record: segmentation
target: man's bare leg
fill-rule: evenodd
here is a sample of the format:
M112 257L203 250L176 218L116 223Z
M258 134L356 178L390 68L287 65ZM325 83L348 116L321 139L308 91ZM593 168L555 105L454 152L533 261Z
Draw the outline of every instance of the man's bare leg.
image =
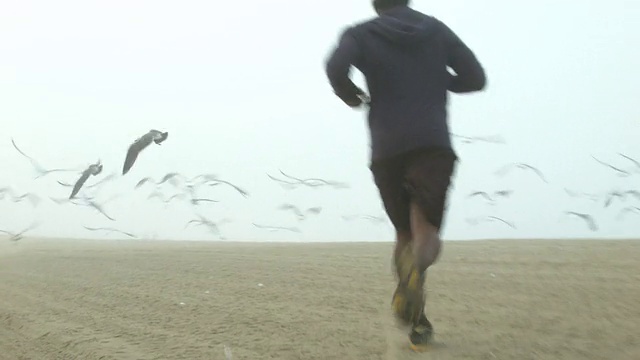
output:
M419 271L424 272L433 264L435 263L439 256L441 251L441 240L439 234L439 229L430 223L426 218L423 212L415 202L411 203L410 217L412 230L414 251L416 264Z
M416 271L420 273L420 278L419 290L422 294L422 301L420 307L420 315L415 319L410 336L412 347L415 351L424 351L433 334L433 328L426 316L424 312L424 290L426 279L426 272L429 267L434 264L440 255L442 243L439 234L439 229L430 223L418 205L412 201L411 206L410 215L412 231L413 254L415 258Z
M400 277L402 273L400 266L402 266L402 257L406 251L413 251L411 247L412 235L410 231L396 230L396 240L394 252L394 264L397 276Z

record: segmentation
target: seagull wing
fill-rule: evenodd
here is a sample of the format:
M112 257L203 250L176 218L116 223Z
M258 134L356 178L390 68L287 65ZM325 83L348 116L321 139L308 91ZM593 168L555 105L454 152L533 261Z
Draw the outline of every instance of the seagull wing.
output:
M123 167L123 175L129 172L136 160L140 152L150 145L152 141L152 137L147 134L137 140L129 147Z
M80 190L84 184L91 174L90 170L85 170L75 184L69 198L73 198Z

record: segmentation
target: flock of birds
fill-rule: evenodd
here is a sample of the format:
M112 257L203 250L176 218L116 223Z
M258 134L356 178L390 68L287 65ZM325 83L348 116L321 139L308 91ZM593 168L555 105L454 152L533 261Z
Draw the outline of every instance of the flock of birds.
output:
M41 164L21 150L12 137L11 142L19 154L28 159L36 172L35 180L54 173L71 172L80 172L77 180L73 183L56 180L59 185L70 189L69 197L65 198L49 198L54 202L60 205L67 203L93 208L110 221L116 221L103 208L106 203L121 196L117 195L99 202L95 196L100 188L105 184L129 173L142 152L152 144L161 145L168 137L168 132L151 130L131 143L127 151L121 174L113 173L91 184L87 184L90 178L99 176L103 171L103 163L99 160L83 169L44 168ZM170 172L157 181L150 177L145 177L138 181L134 188L139 189L148 184L156 185L156 189L147 195L147 200L159 200L167 205L174 201L184 201L194 206L206 203L217 203L218 200L197 196L197 190L202 187L227 186L244 197L248 197L249 193L240 187L213 174L201 174L189 179L178 172ZM280 176L266 175L285 189L294 189L299 187L345 189L350 187L346 183L315 178L299 178L288 174L280 170ZM601 201L606 209L615 201L626 201L630 196L640 201L640 192L636 190L613 191L603 194L587 194L565 190L570 197L581 197L596 201ZM290 212L299 221L321 214L323 208L319 206L303 208L287 202L277 207L278 210ZM544 174L536 167L523 163L510 163L500 168L495 172L495 176L503 176L515 170L529 171L545 183L549 183ZM629 168L608 164L594 157L597 162L615 171L619 176L626 177L640 173L640 163L627 155L619 154L625 161L631 162ZM223 240L219 225L232 221L225 218L215 222L197 213L195 218L186 223L185 230L189 225L203 226ZM29 201L33 206L37 206L41 200L38 195L31 193L18 194L9 187L0 188L0 201L8 197L15 202ZM513 194L514 190L500 190L495 192L473 191L466 198L481 198L491 205L495 205L501 199L509 198ZM469 225L477 225L483 222L498 222L515 229L515 223L496 216L489 215L480 217L465 219ZM479 142L494 143L505 143L501 136L471 137L451 134L466 144ZM567 210L564 214L582 219L588 228L593 231L599 230L597 223L591 214ZM386 217L361 214L341 216L344 221L365 220L378 225L387 221ZM270 231L286 231L300 233L300 229L295 226L277 226L252 223L255 228ZM23 238L24 234L41 224L37 221L30 226L18 232L0 230L0 233L8 234L10 240L17 241ZM138 237L130 232L120 230L113 227L83 227L87 230L121 234L133 238ZM628 213L640 214L640 207L631 205L620 209L619 220ZM159 190L166 182L179 191L168 196Z
M599 194L595 194L576 192L566 188L565 189L566 194L574 198L585 198L595 202L602 202L604 208L610 208L610 206L615 200L625 203L629 198L633 198L637 201L637 205L628 205L621 208L615 219L622 220L627 214L632 213L640 215L640 191L632 189L624 190L614 190ZM628 177L634 175L640 175L640 162L625 154L618 153L621 159L629 163L627 168L610 164L600 160L593 156L591 157L600 164L614 170L617 175L621 177ZM543 182L549 184L548 180L540 169L525 163L512 163L499 168L494 174L498 176L503 176L516 169L532 172L536 176ZM467 195L467 198L482 198L490 205L494 205L501 199L509 198L514 192L513 190L501 190L493 192L479 191L474 191ZM515 222L491 215L472 218L465 219L469 225L477 225L483 222L499 222L513 229L517 228ZM575 217L582 220L590 231L598 231L599 227L597 222L593 215L588 213L573 211L564 211L564 215ZM504 143L504 139L499 136L478 137L476 138L463 136L452 134L454 138L459 138L465 143L483 142L492 143Z
M126 154L121 174L112 173L89 185L89 178L99 177L103 171L101 159L83 169L44 168L37 160L23 152L12 137L11 141L13 146L18 153L29 160L36 173L35 180L57 173L80 172L77 180L73 183L56 180L57 184L70 189L69 197L65 198L48 198L59 206L68 203L75 205L89 207L97 211L109 221L116 221L104 209L104 204L121 196L116 195L99 202L96 198L97 191L105 184L129 173L141 153L153 143L160 146L168 137L168 132L152 130L137 139L130 145ZM145 177L138 181L134 187L135 191L149 184L155 185L155 190L148 194L147 199L151 201L157 200L167 205L174 201L184 201L194 206L206 203L217 203L218 200L197 196L197 190L202 187L228 186L244 197L248 197L249 193L242 188L213 174L203 174L188 178L177 172L170 172L157 181L150 177ZM266 175L285 189L295 189L303 186L312 188L327 187L338 189L350 188L346 183L315 178L299 178L288 174L280 170L280 176ZM320 214L323 209L319 206L304 208L288 203L278 206L277 210L288 211L300 221ZM223 240L219 226L232 221L225 218L218 221L213 221L197 213L196 218L186 222L185 229L191 225L203 226ZM41 201L40 196L30 193L18 194L10 187L2 187L0 191L0 200L8 198L14 202L29 201L35 208ZM30 226L17 232L2 230L0 232L9 235L9 240L14 241L22 240L25 234L39 226L41 222L35 221ZM252 223L255 228L273 232L277 231L302 232L297 226L277 226ZM84 226L85 230L120 234L133 238L139 237L132 233L112 227L94 227ZM341 218L347 221L360 219L378 223L384 222L385 218L380 216L362 215L346 215ZM178 192L166 196L159 188L166 183L170 185Z

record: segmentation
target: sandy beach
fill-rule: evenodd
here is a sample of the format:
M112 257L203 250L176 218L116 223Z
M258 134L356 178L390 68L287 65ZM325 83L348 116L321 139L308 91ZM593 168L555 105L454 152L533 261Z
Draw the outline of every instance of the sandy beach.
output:
M390 312L390 298L395 286L390 260L392 243L284 244L26 239L14 244L0 238L0 359L14 360L27 359L119 359L225 359L224 345L231 349L232 359L488 359L593 359L640 360L640 241L585 241L571 240L446 242L442 258L428 275L428 314L436 329L436 345L429 353L415 354L408 350L406 333L396 327Z

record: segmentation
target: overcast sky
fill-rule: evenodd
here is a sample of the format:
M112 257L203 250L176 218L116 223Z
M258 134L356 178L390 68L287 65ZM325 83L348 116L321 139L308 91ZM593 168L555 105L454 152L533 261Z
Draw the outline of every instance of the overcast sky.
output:
M369 141L364 112L351 110L335 97L323 73L325 60L345 26L375 16L368 0L190 1L21 1L0 2L0 154L4 170L0 174L0 187L11 186L19 195L30 191L42 199L35 209L29 202L14 203L8 195L0 203L0 230L19 231L38 219L42 224L31 234L67 237L116 237L82 228L110 226L145 237L180 239L218 239L204 228L184 226L197 212L213 220L230 219L220 229L228 240L341 241L388 241L394 238L368 169ZM635 237L640 230L640 214L628 213L619 220L621 208L640 205L640 200L615 201L605 209L603 197L610 190L640 189L640 170L625 178L594 160L591 155L622 168L635 169L619 152L640 160L640 108L637 103L640 92L640 2L633 0L593 1L424 1L413 1L414 8L442 19L473 49L488 73L488 86L483 93L450 97L451 132L468 136L502 135L506 144L454 142L460 158L443 233L445 239L572 237ZM152 128L170 132L167 142L144 150L131 171L104 186L96 195L99 202L120 195L103 206L114 222L87 207L56 204L49 199L67 197L70 191L55 181L75 182L78 172L51 174L35 181L32 165L11 146L11 136L25 153L39 160L44 167L82 168L101 158L105 171L95 180L121 170L128 144ZM203 188L198 194L221 201L196 208L178 201L169 205L146 199L153 187L133 188L145 176L161 177L171 171L190 176L211 172L249 191L247 199L225 186ZM284 189L265 175L279 175L278 169L299 177L317 177L349 183L349 189L312 188ZM323 206L322 213L303 221L277 207L284 202L306 207ZM513 171L500 178L494 172L510 162L527 162L543 171L547 184L530 171ZM512 196L493 205L468 194L477 191L513 190ZM601 229L592 233L582 220L562 214L567 210L593 214ZM386 217L381 225L362 220L347 222L340 217L351 213ZM467 220L491 214L514 223L516 230L495 221L472 225ZM302 234L264 231L251 224L300 227ZM599 201L569 197L564 189L600 195ZM365 87L364 79L354 70L354 81ZM178 191L168 184L163 191L170 195Z

